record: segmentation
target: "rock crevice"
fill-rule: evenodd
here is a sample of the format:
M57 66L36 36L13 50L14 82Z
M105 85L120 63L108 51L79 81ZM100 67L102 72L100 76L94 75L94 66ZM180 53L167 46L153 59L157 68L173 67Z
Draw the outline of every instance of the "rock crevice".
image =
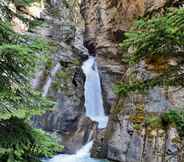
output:
M101 74L105 105L110 115L109 123L107 129L97 133L92 150L92 156L98 158L106 158L113 161L124 162L182 162L180 155L183 154L176 149L181 148L180 144L174 141L179 138L176 128L170 126L166 129L161 126L158 116L172 107L177 106L181 104L182 92L177 90L178 98L174 97L176 93L168 89L157 87L149 90L147 94L135 93L131 93L126 97L117 97L112 90L113 85L124 78L128 78L145 80L145 77L149 78L154 74L146 68L145 64L141 63L135 67L126 68L128 66L121 64L121 56L123 52L119 48L119 44L124 38L124 34L132 25L135 20L139 17L159 11L162 11L166 5L174 3L173 1L159 0L89 0L83 0L81 6L81 13L85 22L85 38L84 42L88 47L92 44L95 48L97 56L97 60ZM148 126L146 125L147 119L149 120L158 122L154 128L152 124ZM129 73L129 71L136 71L136 75L132 77Z

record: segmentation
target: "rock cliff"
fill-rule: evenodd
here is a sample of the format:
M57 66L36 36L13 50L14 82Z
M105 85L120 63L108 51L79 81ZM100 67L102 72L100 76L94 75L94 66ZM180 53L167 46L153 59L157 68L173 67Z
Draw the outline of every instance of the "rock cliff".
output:
M157 11L161 10L166 5L168 5L169 1L163 0L119 0L121 1L115 0L103 0L105 1L97 0L82 0L81 5L81 13L84 19L85 23L85 30L84 43L87 48L90 49L95 47L99 66L101 67L102 82L104 90L104 95L107 111L108 112L114 101L116 97L112 90L113 83L115 83L121 79L122 75L126 71L126 66L121 63L121 55L122 51L119 48L119 43L123 41L124 36L124 32L126 32L131 26L135 19L148 13Z
M42 92L44 96L51 98L56 103L53 111L47 113L42 116L35 116L33 119L33 125L36 127L41 128L57 136L60 143L65 146L64 152L69 153L75 153L79 149L91 138L96 130L96 123L92 121L88 118L84 116L85 111L84 104L84 85L85 77L81 69L81 65L83 61L87 59L87 49L83 48L82 31L78 30L72 18L71 9L65 0L55 0L53 1L49 1L45 4L45 8L40 15L40 17L44 23L40 26L36 27L32 32L45 38L51 42L54 47L54 51L50 53L47 63L38 66L38 70L32 82L34 88Z
M77 27L72 19L71 10L65 0L50 0L45 5L45 9L40 13L40 17L45 23L31 32L37 34L51 41L55 48L49 57L49 61L45 64L40 65L33 81L34 88L43 92L43 95L53 99L56 103L53 111L47 113L42 116L36 116L32 119L34 125L58 136L59 141L65 146L65 152L70 153L75 153L84 144L95 136L94 145L91 152L93 157L102 158L106 158L112 161L125 162L182 162L183 156L181 140L178 142L179 137L175 127L170 125L163 127L159 118L162 113L174 106L180 106L183 102L183 91L175 88L156 87L150 90L146 94L136 93L131 93L126 97L117 96L113 91L113 85L121 80L134 79L144 80L150 77L156 73L149 70L152 65L148 65L143 62L133 67L127 68L127 65L122 63L121 56L123 53L119 47L119 43L123 41L125 32L130 28L132 24L137 18L162 11L164 7L178 1L155 0L82 0L81 5L81 14L83 17L85 28L83 41L83 31ZM99 69L101 77L105 110L109 117L108 129L98 130L96 123L85 117L84 98L84 84L85 78L81 68L81 64L87 57L88 52L86 47L91 54L96 54ZM131 75L132 70L135 75Z
M165 6L172 5L178 1L154 0L83 0L81 6L81 13L85 21L85 37L84 44L91 50L92 46L95 48L91 51L96 51L98 63L100 66L102 82L104 93L104 98L108 113L110 110L110 119L107 129L99 132L97 134L92 151L92 156L99 158L106 158L113 161L124 162L176 162L183 162L183 153L180 149L182 144L174 141L179 138L176 129L171 126L164 128L160 124L158 116L172 107L179 106L182 102L183 91L173 88L164 88L156 87L150 90L146 94L134 93L130 94L126 97L119 97L114 94L112 90L112 85L120 80L133 79L146 80L157 73L146 67L153 65L147 65L143 62L135 67L128 68L121 63L121 53L124 53L119 49L118 45L124 38L124 34L131 26L134 21L138 18L150 14L152 14L163 11ZM154 120L157 121L157 125L147 125L147 120L150 121ZM134 76L130 75L130 71L135 71ZM112 107L111 110L108 108Z

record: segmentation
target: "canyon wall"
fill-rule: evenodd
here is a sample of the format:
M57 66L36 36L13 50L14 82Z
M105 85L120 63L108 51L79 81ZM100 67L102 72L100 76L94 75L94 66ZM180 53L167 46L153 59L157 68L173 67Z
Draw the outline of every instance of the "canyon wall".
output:
M60 143L65 145L65 153L74 153L89 140L96 136L92 150L92 156L99 158L106 158L112 161L125 162L182 162L183 156L183 152L179 151L182 147L181 142L173 142L178 140L178 134L175 128L171 126L164 130L158 123L155 127L145 126L145 122L147 118L153 119L173 106L177 106L183 104L183 92L173 88L168 89L159 87L149 90L147 94L132 93L125 97L117 96L113 91L113 85L124 78L145 80L155 74L148 69L144 62L130 68L125 64L122 63L122 55L124 54L119 47L119 43L123 41L125 32L130 28L132 24L137 18L151 13L162 12L165 5L170 5L171 2L163 0L82 0L81 5L81 13L83 17L85 26L84 39L83 38L83 31L77 28L72 19L71 10L68 6L65 0L53 0L47 2L44 9L39 17L44 21L43 25L34 29L32 34L40 35L48 40L55 46L55 50L50 54L48 62L40 66L33 81L34 88L42 92L44 96L47 96L56 102L55 106L53 111L48 112L42 116L35 116L33 119L34 126L41 128L57 136ZM84 98L84 84L85 78L81 68L82 62L87 59L88 52L86 48L88 48L90 54L97 55L98 66L101 77L105 110L109 117L109 121L107 129L98 131L96 123L85 117ZM131 71L137 71L134 76L129 75ZM83 42L86 47L83 46Z
M98 55L102 55L107 58L116 58L120 52L118 49L118 43L122 41L123 39L124 32L127 31L132 24L135 19L146 14L150 12L156 11L164 7L168 1L164 0L102 0L83 0L81 6L81 13L85 21L85 42L90 43L95 43Z
M82 147L86 142L92 138L93 134L96 130L96 123L85 117L84 98L84 85L85 77L81 69L82 62L88 58L88 51L83 47L82 32L80 29L77 29L76 25L73 21L70 8L65 0L53 0L46 2L45 7L40 16L40 18L44 23L32 30L32 35L38 35L48 40L54 48L50 53L48 57L48 61L45 63L40 63L40 64L32 82L34 88L42 92L43 96L47 97L54 101L55 105L52 111L48 112L41 116L37 116L33 117L33 125L36 127L41 128L54 135L55 135L60 143L65 146L64 153L74 153Z
M126 97L120 97L115 95L112 90L113 85L124 78L135 80L145 80L153 76L157 73L152 69L152 71L147 67L152 67L152 65L146 65L144 61L137 65L129 68L124 64L122 62L122 56L124 52L120 49L118 45L124 38L124 33L131 27L133 22L138 18L149 14L153 14L162 12L165 6L171 5L178 1L154 0L83 0L81 6L81 13L85 21L85 38L84 43L91 53L96 52L97 58L101 73L102 82L105 104L108 113L110 112L110 118L107 130L99 131L98 133L91 152L93 157L102 158L106 158L112 161L125 162L182 162L184 158L182 149L182 142L175 142L179 137L175 127L170 126L163 128L158 122L155 127L145 125L146 120L153 120L161 114L171 108L176 107L181 107L183 102L183 91L176 88L164 88L156 87L150 90L146 94L136 93L131 93ZM132 70L134 73L133 77L131 74Z
M112 90L113 84L120 80L126 69L125 65L121 64L121 58L122 52L119 48L119 44L124 38L124 33L129 29L136 18L143 16L148 13L160 10L169 2L165 0L82 0L81 5L81 13L84 19L85 23L85 28L84 45L93 52L94 47L97 55L98 63L101 70L102 82L104 90L104 94L106 107L108 112L114 101L116 97Z

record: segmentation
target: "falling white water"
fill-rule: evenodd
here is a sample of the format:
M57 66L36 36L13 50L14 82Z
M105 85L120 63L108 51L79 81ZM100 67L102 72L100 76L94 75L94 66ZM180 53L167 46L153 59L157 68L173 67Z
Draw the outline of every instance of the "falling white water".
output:
M90 157L90 150L92 146L93 142L92 141L90 142L81 148L76 154L72 155L68 155L64 154L58 155L53 158L49 160L43 160L43 162L107 162L103 160L99 160L91 158Z
M82 67L84 73L86 77L85 86L85 100L86 116L90 117L93 120L98 122L99 123L98 127L101 128L105 128L107 124L108 118L105 114L103 105L103 101L102 96L100 79L98 69L96 64L95 57L90 56L88 60L84 62L83 66Z
M95 57L90 56L88 60L84 62L83 66L82 67L84 73L86 77L85 86L85 102L86 112L86 116L90 117L93 120L98 122L99 124L98 128L105 128L107 124L108 118L109 117L105 116L103 104L101 89L100 79L98 71L96 64ZM90 141L79 150L76 154L70 155L64 154L58 155L53 158L49 160L43 160L43 162L108 162L105 160L101 160L95 159L90 157L90 151L92 147L94 141Z
M43 96L47 96L48 92L49 89L52 83L52 80L56 73L59 69L60 68L60 64L58 62L55 67L52 69L51 68L51 72L46 83L43 88Z
M93 142L94 141L92 141L88 143L81 148L76 154L77 157L90 157L90 149L92 148Z

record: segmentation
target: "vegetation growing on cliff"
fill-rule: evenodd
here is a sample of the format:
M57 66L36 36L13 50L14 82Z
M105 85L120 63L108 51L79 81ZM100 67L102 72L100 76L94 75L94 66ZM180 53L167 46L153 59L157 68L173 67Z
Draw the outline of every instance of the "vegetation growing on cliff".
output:
M184 86L184 76L183 72L184 58L183 56L184 52L184 8L177 9L173 9L169 9L165 15L157 17L153 17L149 20L145 19L146 20L142 19L136 22L136 23L130 31L125 34L126 38L121 45L123 49L130 52L130 57L128 57L128 63L131 65L135 65L140 62L144 60L146 64L151 65L151 68L149 69L157 73L156 77L153 77L150 79L142 81L133 82L129 84L122 84L118 85L117 91L121 94L125 94L128 92L132 91L148 89L157 85L178 86Z
M161 16L154 16L149 19L147 18L141 19L137 21L130 31L125 34L126 38L121 45L122 49L128 53L128 56L123 55L123 60L127 60L129 67L136 67L141 64L144 65L145 70L154 74L149 77L145 78L136 77L136 72L132 71L135 74L128 74L128 76L135 75L135 76L132 80L127 77L124 82L120 82L115 88L115 91L120 95L126 96L131 92L143 92L156 86L165 87L173 86L180 87L184 87L184 74L183 72L184 60L184 9L183 8L170 8ZM183 115L183 110L179 111L173 110L162 114L162 116L155 118L156 117L150 118L146 122L150 124L157 124L161 121L162 125L165 124L174 124L179 132L180 136L184 136L183 125L184 120Z
M29 121L32 116L36 114L40 114L46 111L53 106L53 103L42 97L39 93L32 90L30 83L31 77L36 67L37 61L41 59L48 48L48 44L44 40L37 38L32 38L25 35L21 35L16 33L11 29L11 24L7 22L11 19L7 3L2 1L0 5L1 14L4 10L4 15L0 15L0 140L0 161L5 162L39 162L41 157L48 157L61 150L61 146L56 145L56 143L47 135L43 132L39 130L35 129L30 126ZM18 1L25 4L32 2L30 1L26 0Z

